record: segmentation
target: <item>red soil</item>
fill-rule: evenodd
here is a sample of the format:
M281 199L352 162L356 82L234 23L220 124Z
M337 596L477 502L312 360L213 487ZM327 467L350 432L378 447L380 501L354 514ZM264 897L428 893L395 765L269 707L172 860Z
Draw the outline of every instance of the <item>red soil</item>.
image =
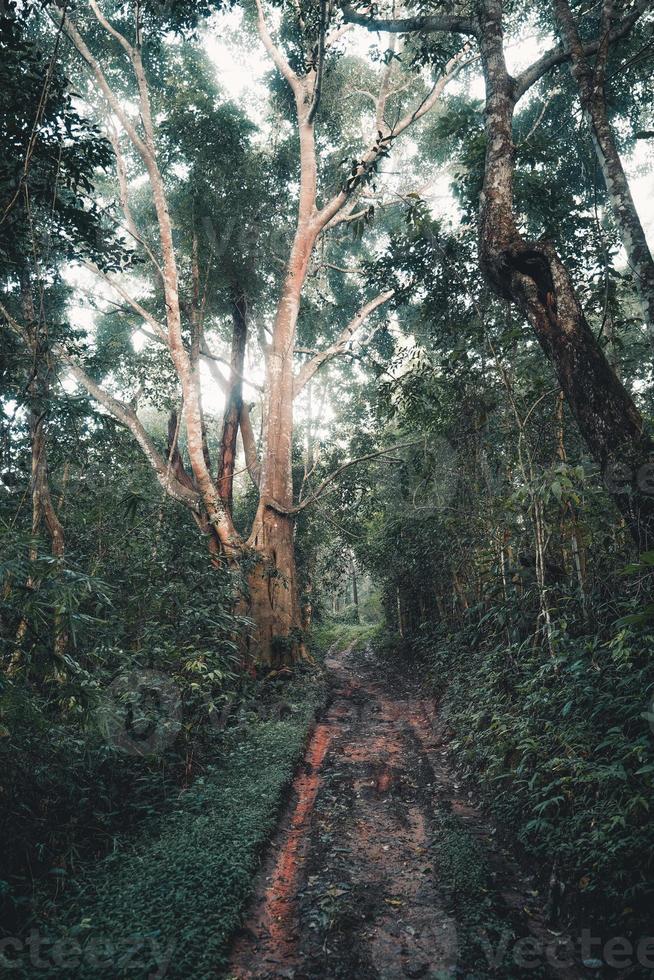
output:
M407 691L390 691L373 671L374 665L345 651L326 662L334 694L331 706L313 732L285 814L270 847L246 924L234 946L228 976L240 980L291 978L296 980L428 978L454 976L458 957L457 925L444 904L429 846L434 802L437 798L460 817L467 830L496 850L492 829L468 800L461 800L447 762L434 704ZM526 903L528 885L506 857L497 857L497 890L508 898L507 909ZM542 916L528 923L530 935L543 936L546 930Z

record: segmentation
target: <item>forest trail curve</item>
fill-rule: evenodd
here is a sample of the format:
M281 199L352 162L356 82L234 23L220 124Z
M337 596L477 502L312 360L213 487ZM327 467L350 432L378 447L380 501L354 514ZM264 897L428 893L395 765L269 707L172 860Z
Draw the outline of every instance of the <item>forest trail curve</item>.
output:
M478 812L456 793L459 788L447 766L435 706L409 684L392 690L370 651L358 654L350 647L340 652L331 651L326 661L332 692L330 706L315 728L293 786L291 799L264 862L248 917L234 944L228 976L240 980L313 980L335 978L386 980L408 977L442 978L461 974L459 929L441 885L431 845L438 828L433 823L436 804L456 816L473 836L483 837L491 833ZM530 882L498 855L493 876L509 922L529 904ZM543 915L534 910L524 933L542 941L547 932ZM489 948L489 967L474 976L509 976L492 970L493 951ZM562 968L554 975L568 980L578 974L571 968Z

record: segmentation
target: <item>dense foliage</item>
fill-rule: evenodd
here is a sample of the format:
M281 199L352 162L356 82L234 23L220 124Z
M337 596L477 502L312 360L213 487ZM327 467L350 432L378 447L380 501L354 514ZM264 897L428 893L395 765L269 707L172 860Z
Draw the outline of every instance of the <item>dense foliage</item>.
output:
M651 805L654 782L654 550L630 519L636 479L622 467L623 431L646 453L640 500L651 503L654 323L647 317L647 246L637 255L597 140L599 112L631 181L652 164L651 10L645 5L407 3L417 20L404 36L383 33L372 17L397 14L394 4L268 3L107 2L74 4L0 2L0 759L0 907L5 935L25 937L33 927L76 945L82 975L95 975L93 944L135 934L137 962L111 962L112 976L153 972L178 942L168 976L204 977L223 967L264 846L324 691L318 660L326 642L370 642L437 696L453 764L539 870L553 930L590 922L605 934L645 935L654 911ZM488 214L493 188L492 65L472 16L503 9L507 51L541 54L572 16L603 102L592 106L565 58L555 59L512 108L510 245L493 254ZM471 931L484 908L497 924L484 857L467 880L452 819L443 812L438 857ZM584 342L560 343L564 313L572 308ZM631 425L608 433L604 402ZM230 59L253 84L234 82ZM640 181L633 212L647 208ZM49 975L71 975L56 959Z

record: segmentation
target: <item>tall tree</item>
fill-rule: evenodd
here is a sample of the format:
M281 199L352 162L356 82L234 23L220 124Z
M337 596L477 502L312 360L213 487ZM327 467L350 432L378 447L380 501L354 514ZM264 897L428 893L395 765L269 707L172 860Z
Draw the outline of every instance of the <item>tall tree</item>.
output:
M27 3L20 6L9 5L0 12L2 123L0 130L0 255L4 263L0 277L3 301L0 308L6 324L19 341L18 358L24 375L15 397L16 407L28 412L31 460L32 542L30 553L32 562L36 560L37 538L45 532L54 558L60 566L65 547L65 531L52 498L49 475L50 418L56 399L52 389L56 376L55 346L68 331L60 319L66 291L60 275L60 265L83 254L114 268L121 260L123 248L108 232L99 207L87 199L96 172L110 163L112 149L96 128L74 108L69 81L61 69L62 26L60 21L51 37L40 37L35 28L38 17L37 4ZM66 648L66 633L56 612L54 653L59 659ZM31 573L27 585L32 590L38 589L38 581ZM24 621L19 630L19 642L26 628ZM20 650L12 665L20 662Z
M370 298L361 287L349 290L349 302L359 304L324 349L316 350L295 370L296 337L301 304L317 243L341 227L364 225L375 209L365 195L396 140L436 106L445 88L466 63L466 49L455 54L426 89L422 80L405 76L392 51L372 81L377 89L363 97L373 101L374 117L368 142L338 132L356 155L345 177L330 153L329 166L321 174L316 145L316 126L324 111L330 75L340 64L340 43L350 28L339 21L331 4L291 4L285 14L288 52L272 38L263 4L257 3L256 17L259 36L290 96L299 158L297 211L269 335L259 333L266 373L261 444L255 446L248 404L241 396L244 336L247 328L244 284L235 275L230 286L234 328L229 378L223 378L227 399L217 474L213 475L208 455L199 364L203 355L218 376L222 375L205 338L200 281L210 268L199 269L196 228L189 258L174 232L169 178L165 170L165 123L175 108L165 104L166 90L150 77L148 40L159 49L160 38L137 4L131 14L118 7L111 21L95 0L89 0L89 14L58 12L64 31L86 65L104 107L101 111L115 153L118 190L127 234L153 266L163 302L157 315L134 296L125 282L100 270L103 279L169 354L181 397L181 418L173 423L167 452L160 451L135 410L100 383L72 351L59 344L58 355L94 398L132 431L166 492L190 508L211 546L229 561L248 568L248 589L242 605L256 623L253 651L260 660L293 659L301 652L301 620L294 552L295 517L320 495L312 493L295 502L292 477L293 402L320 368L344 352L368 319L392 299L392 290L382 289ZM259 502L251 529L245 533L234 524L231 503L237 413L249 471L257 487ZM132 173L146 172L155 217L156 245L135 222ZM176 446L182 428L190 469L186 473ZM192 287L188 303L179 270L190 268ZM128 93L138 101L138 119L127 103ZM230 259L224 253L215 260L223 267Z
M618 148L607 105L606 76L611 48L611 36L616 16L615 3L611 0L603 1L597 33L599 43L593 64L587 56L576 19L567 0L554 0L553 7L557 24L565 47L570 52L569 67L577 86L581 104L589 125L598 161L605 183L611 205L627 255L629 266L633 274L643 316L651 338L654 337L654 260L631 191Z
M376 31L456 33L474 38L481 60L485 83L486 150L483 183L479 203L479 261L482 272L497 295L513 302L522 310L554 368L581 433L606 480L639 548L654 541L654 507L650 484L653 445L631 396L614 372L587 321L573 283L552 242L524 240L514 204L515 146L513 136L514 113L519 100L552 68L569 60L571 52L562 44L550 50L513 78L507 70L504 47L505 10L501 0L478 0L471 15L442 14L388 19L347 10L348 19ZM638 0L606 36L604 44L613 44L626 35L650 4L645 0ZM597 38L583 46L587 55L598 51L603 40Z

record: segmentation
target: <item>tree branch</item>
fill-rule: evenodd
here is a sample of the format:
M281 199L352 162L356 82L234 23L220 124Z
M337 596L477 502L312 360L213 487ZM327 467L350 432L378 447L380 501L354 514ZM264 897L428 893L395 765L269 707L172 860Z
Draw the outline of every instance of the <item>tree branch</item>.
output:
M273 41L267 26L261 0L256 0L256 4L258 15L257 25L259 34L263 44L278 70L286 80L293 91L297 95L304 91L304 85L298 75L293 71L279 48Z
M113 148L116 161L116 169L118 180L121 205L125 219L127 230L137 244L142 246L163 281L163 271L152 250L139 231L133 216L129 202L129 192L126 166L120 145L120 139L111 122L107 120L106 127L109 138Z
M54 352L67 366L77 381L81 383L95 400L108 410L110 414L130 430L151 466L159 482L166 492L174 499L197 511L201 498L197 492L183 485L173 476L171 468L161 455L133 409L128 405L117 399L95 382L71 356L58 346Z
M380 18L357 12L351 6L345 6L343 12L346 20L370 30L385 33L409 33L418 31L456 33L474 36L478 35L478 26L473 19L465 16L449 15L441 15L419 16L403 18Z
M58 5L62 13L64 28L67 35L91 70L103 95L111 109L119 120L123 128L140 155L144 158L147 153L147 147L123 108L122 104L111 88L98 61L94 57L73 21L69 17L64 11L62 0L58 0Z
M133 47L102 15L94 0L90 0L91 6L101 26L120 43L130 59L138 87L141 119L145 138L141 137L108 82L100 65L91 52L76 26L62 10L62 15L66 33L92 71L103 95L141 157L148 174L156 214L162 259L163 285L166 308L167 342L171 357L182 388L188 452L194 477L210 524L226 552L232 553L240 548L242 543L229 514L221 501L206 462L200 386L197 371L192 363L183 341L177 265L170 217L164 183L158 166L148 86L139 49ZM63 0L57 0L59 8L63 8Z
M514 79L513 95L516 102L537 82L548 72L553 68L569 60L571 52L564 45L560 44L545 53L536 61ZM632 10L608 35L608 43L611 44L626 36L638 20L652 5L651 0L637 0ZM588 56L597 52L605 39L601 37L583 45L583 55Z
M98 278L105 282L119 295L125 300L128 304L152 329L155 333L158 340L166 345L168 340L166 331L162 324L139 303L131 297L129 293L118 283L100 269L93 263L89 261L83 261L84 266L94 273Z
M393 289L379 294L363 306L342 331L336 341L324 350L318 353L302 366L295 378L293 395L294 399L302 390L323 364L343 352L347 344L365 321L374 311L391 299L394 294Z
M243 400L240 410L239 424L247 470L255 487L259 488L260 474L261 470L256 439L252 426L248 404ZM212 377L220 387L227 396L230 388L228 380L219 371L216 363L218 359L209 351L204 339L201 345L201 354L207 358L208 367Z
M327 13L327 0L319 0L320 6L320 20L316 70L311 105L307 117L307 124L313 123L319 107L321 97L326 45Z
M102 405L120 422L131 431L153 469L160 483L172 498L197 511L200 501L200 495L181 484L173 478L169 467L140 421L135 411L128 405L113 396L94 381L84 370L59 344L53 347L53 353L67 366L77 381L81 383L95 400ZM11 315L4 305L0 301L0 312L12 330L26 343L29 338L29 331Z
M131 60L133 60L134 54L134 49L124 36L105 18L98 6L96 0L89 0L89 5L91 9L101 25L123 48Z
M386 155L394 142L402 133L431 110L441 96L446 86L458 75L461 70L478 57L463 60L470 49L468 44L448 62L443 73L417 108L407 114L392 127L384 126L379 131L378 139L359 161L356 171L347 181L344 187L319 211L316 220L321 230L325 229L330 222L333 228L334 219L351 197L353 193L376 165L381 156Z
M200 342L200 354L208 360L226 365L235 375L240 381L257 391L261 392L265 389L260 385L250 380L244 375L234 368L227 359L219 355L214 354L209 348L203 336ZM227 391L229 386L226 378L219 374L212 372L212 376L218 383L223 391Z
M258 452L257 443L252 424L248 405L244 402L242 403L239 420L239 425L247 471L255 487L259 489L261 473L261 465Z
M314 493L292 508L283 508L274 501L270 500L266 501L266 505L280 513L290 515L297 514L311 504L319 500L324 494L326 488L344 472L353 466L359 463L382 457L399 450L421 444L420 440L401 444L374 452L352 459L343 464L325 478Z
M479 38L479 27L475 21L466 17L453 15L395 18L378 18L359 13L349 6L344 8L344 15L347 21L360 25L371 31L394 33L433 32L460 33ZM514 79L513 93L516 103L541 78L553 68L568 60L570 54L563 45L557 45L545 53L536 61ZM651 8L651 0L636 0L632 10L609 35L609 43L613 43L628 34L641 15ZM585 55L591 55L597 52L602 42L601 37L585 45L584 50Z
M22 340L27 344L30 345L30 336L28 328L17 320L7 309L1 301L0 303L0 314L2 314L11 330Z

